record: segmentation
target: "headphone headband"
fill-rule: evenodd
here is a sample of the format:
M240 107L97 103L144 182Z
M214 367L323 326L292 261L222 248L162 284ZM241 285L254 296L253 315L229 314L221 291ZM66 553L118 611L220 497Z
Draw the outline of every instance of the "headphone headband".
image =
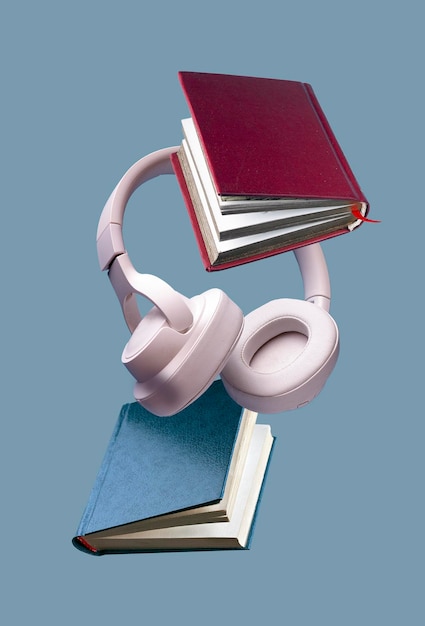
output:
M188 300L159 278L155 276L138 273L132 265L124 244L122 227L126 206L133 192L145 182L162 174L173 174L170 155L178 150L178 145L153 152L136 162L123 176L109 198L100 217L97 233L97 247L99 263L102 270L109 270L109 277L122 307L126 323L132 333L141 319L135 295L140 294L152 301L163 313L172 327L179 331L184 331L192 325L193 317L188 304ZM294 250L304 284L304 298L329 312L330 305L330 282L326 262L320 245L316 243Z
M125 173L110 196L102 212L97 229L97 247L99 262L102 271L107 270L117 256L126 252L123 240L122 230L124 214L128 201L135 190L145 182L162 174L174 174L169 156L178 150L178 146L159 150L140 159Z
M134 268L124 246L122 228L125 209L130 197L138 187L148 180L163 174L173 174L169 156L179 148L173 147L155 152L139 160L126 172L110 196L101 214L97 232L97 247L100 266L102 270L109 270L109 278L120 302L126 322L132 333L142 319L139 311L135 294L139 294L147 298L160 309L172 327L181 332L192 326L193 316L185 298L164 281L154 275L140 274Z

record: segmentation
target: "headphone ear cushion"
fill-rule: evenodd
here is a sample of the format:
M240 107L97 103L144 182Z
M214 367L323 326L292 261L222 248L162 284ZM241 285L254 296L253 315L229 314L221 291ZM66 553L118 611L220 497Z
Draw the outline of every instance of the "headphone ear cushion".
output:
M184 332L175 331L155 307L141 322L124 350L123 361L137 381L134 388L134 396L146 409L159 416L174 415L198 398L212 383L227 361L241 333L244 321L242 310L220 289L211 289L187 301L194 318L192 326Z
M225 387L231 397L242 406L254 411L266 413L274 413L297 408L307 403L315 397L323 387L337 360L339 349L339 335L336 323L326 311L309 302L289 299L278 299L264 305L246 316L243 331L221 375Z

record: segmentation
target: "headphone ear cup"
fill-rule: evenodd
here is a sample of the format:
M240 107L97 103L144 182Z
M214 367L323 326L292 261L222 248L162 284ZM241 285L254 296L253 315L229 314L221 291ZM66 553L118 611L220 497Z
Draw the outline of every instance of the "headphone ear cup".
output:
M339 335L336 323L326 311L311 303L305 301L286 299L280 299L269 302L246 316L243 331L221 375L225 387L231 397L242 406L251 410L264 413L275 413L297 408L309 402L320 392L337 361L339 349Z
M163 416L176 414L198 398L212 383L227 361L242 331L244 320L242 310L220 289L211 289L187 301L193 315L193 323L189 329L179 332L171 327L162 313L155 307L141 320L123 351L122 360L137 381L134 388L134 396L143 406L156 415Z

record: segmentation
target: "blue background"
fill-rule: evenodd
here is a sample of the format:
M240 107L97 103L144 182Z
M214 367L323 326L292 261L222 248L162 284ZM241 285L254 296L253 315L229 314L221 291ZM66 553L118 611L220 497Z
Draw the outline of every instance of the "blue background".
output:
M424 53L421 3L409 0L402 3L314 1L248 3L240 1L190 2L46 2L4 2L1 11L1 229L2 273L1 516L2 622L9 624L111 624L140 622L154 624L278 623L292 625L424 624L424 534L423 285ZM128 334L108 279L98 271L95 243L97 221L107 196L126 169L147 152L181 142L180 120L189 113L176 76L179 69L266 76L310 82L372 207L370 216L383 221L324 243L334 294L332 311L341 331L341 357L322 395L301 411L262 417L278 438L251 550L247 552L132 555L92 558L75 550L70 544L122 403L132 400L132 383L119 358ZM215 285L224 288L246 312L274 297L303 295L292 254L212 275L203 270L175 178L163 177L136 193L126 224L128 247L139 270L156 273L189 296Z

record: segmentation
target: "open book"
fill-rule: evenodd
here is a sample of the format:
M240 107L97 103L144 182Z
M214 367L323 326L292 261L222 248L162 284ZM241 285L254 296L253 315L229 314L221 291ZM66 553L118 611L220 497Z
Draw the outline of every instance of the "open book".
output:
M173 417L156 417L137 403L124 405L73 542L76 547L91 554L122 552L164 551L208 549L240 549L249 547L252 528L273 442L269 426L256 424L257 413L240 408L227 394L221 381L216 381L197 401Z
M202 258L207 269L220 269L280 252L353 230L367 214L368 204L336 140L310 85L293 81L200 73L180 72L179 77L193 117L182 121L184 138L178 153L171 158L197 238Z

